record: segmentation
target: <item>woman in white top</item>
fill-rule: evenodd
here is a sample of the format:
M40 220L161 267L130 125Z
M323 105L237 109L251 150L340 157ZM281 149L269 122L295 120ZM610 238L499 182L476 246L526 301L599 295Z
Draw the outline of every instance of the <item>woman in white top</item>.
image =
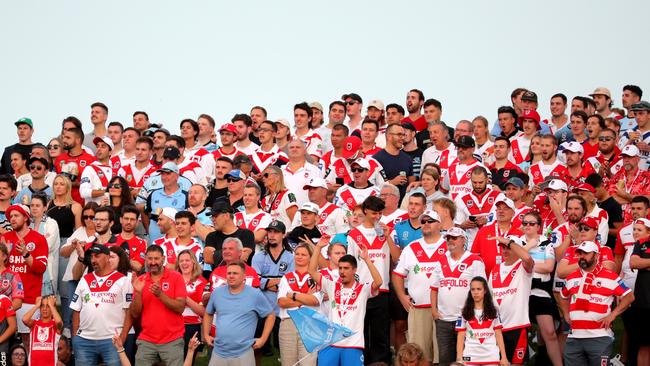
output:
M422 171L420 177L420 181L408 187L411 188L402 202L401 208L404 210L408 210L408 197L415 192L423 193L426 197L426 210L430 210L433 209L433 202L438 199L443 198L448 198L448 195L440 190L441 178L440 169L436 164L431 164L430 166ZM419 189L414 187L419 186Z
M548 356L554 366L562 366L562 354L555 330L554 315L559 318L557 311L557 306L552 295L553 283L553 274L556 262L554 249L552 243L544 236L540 234L542 229L541 222L541 217L537 211L533 211L524 215L522 222L522 229L524 234L521 238L527 247L532 247L529 253L535 262L532 286L529 301L530 318L538 324L540 337L545 345Z
M46 238L49 250L48 259L47 271L43 279L43 291L42 296L55 295L58 289L57 282L59 267L59 250L60 240L58 223L53 219L46 215L47 203L47 197L42 193L36 193L31 197L30 208L32 219L31 227Z
M490 165L494 163L494 143L492 140L488 126L488 120L482 116L477 116L472 121L473 129L473 133L476 143L475 155L479 155L482 159L482 163L486 166Z
M283 222L289 233L292 228L292 222L298 209L298 206L295 194L287 189L285 184L282 170L278 166L271 165L265 169L262 175L262 180L268 194L262 200L261 205L263 210L271 215L273 219Z

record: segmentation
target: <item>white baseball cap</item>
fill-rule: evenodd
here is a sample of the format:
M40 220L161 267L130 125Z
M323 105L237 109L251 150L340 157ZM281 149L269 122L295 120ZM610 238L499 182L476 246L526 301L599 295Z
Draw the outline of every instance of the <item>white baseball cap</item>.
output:
M634 221L635 224L641 224L647 227L648 228L650 228L650 219L644 218L640 218Z
M303 189L306 190L309 188L323 188L327 189L327 183L325 179L319 177L315 177L310 180L307 184L303 186Z
M462 228L454 226L455 227L450 228L445 234L445 237L450 237L448 236L455 237L466 237L466 232Z
M559 179L554 179L549 182L549 183L546 189L555 190L563 190L567 192L568 192L568 188L567 184L563 181Z
M593 252L594 253L599 253L599 247L595 242L591 241L583 241L576 249L576 251L581 251L587 253Z
M300 211L306 211L311 212L315 214L318 214L319 212L319 207L317 204L310 202L306 202L300 207Z
M360 159L356 159L351 165L358 165L362 168L368 170L370 170L370 165L368 160L364 158L358 158Z
M513 201L510 199L504 196L501 196L495 200L494 204L495 208L498 203L503 203L514 211L516 211L516 207Z
M624 155L630 157L635 157L640 156L640 151L637 146L633 145L627 145L622 149L621 154L622 155Z
M426 210L421 216L420 218L422 218L426 216L439 222L440 222L440 218L437 212L433 210Z
M159 215L160 216L165 216L173 221L175 221L175 215L177 214L177 210L171 207L164 207Z
M571 142L567 142L560 144L563 149L562 151L564 152L568 151L576 153L584 153L584 149L581 143L574 141Z

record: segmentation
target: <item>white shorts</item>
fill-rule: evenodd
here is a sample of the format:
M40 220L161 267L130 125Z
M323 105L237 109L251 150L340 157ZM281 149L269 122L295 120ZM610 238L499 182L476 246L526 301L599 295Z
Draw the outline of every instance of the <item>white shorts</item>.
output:
M16 313L16 318L18 333L25 333L30 334L30 329L22 321L23 316L31 309L36 305L32 304L23 303L20 309ZM33 318L36 319L40 319L40 310L37 310Z

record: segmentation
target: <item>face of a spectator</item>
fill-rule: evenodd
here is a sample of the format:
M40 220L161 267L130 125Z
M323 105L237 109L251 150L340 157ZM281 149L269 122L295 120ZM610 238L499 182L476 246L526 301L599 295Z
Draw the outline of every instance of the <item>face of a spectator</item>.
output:
M438 108L434 105L429 105L424 108L423 114L426 121L426 122L439 121L441 117L442 113L442 110Z
M21 142L26 142L30 140L33 134L33 130L29 125L22 123L17 126L17 132L18 140Z
M636 242L637 241L650 237L650 229L641 222L638 222L633 224L633 238Z
M109 260L110 256L106 254L101 253L97 254L98 253L92 253L91 256L91 261L92 267L95 272L103 272L109 265Z
M509 151L509 149L506 141L499 140L494 142L494 155L496 159L501 160L506 159L508 155Z
M346 249L342 244L338 243L339 244L330 244L330 247L328 251L328 255L332 264L337 265L339 264L339 260L342 256L346 254Z
M82 222L85 227L92 232L92 230L93 232L95 227L94 223L94 219L95 211L91 209L87 209L89 210L84 210L82 213Z
M584 216L585 212L579 201L575 199L573 199L566 202L566 212L568 217L568 221L574 224L578 223Z
M521 99L525 91L521 91L521 92L514 97L515 98L511 98L511 101L514 108L518 111L525 109L522 99Z
M437 233L440 231L440 222L436 220L434 220L428 216L422 216L420 219L422 231L422 234L426 237L428 237Z
M62 138L63 148L66 150L70 150L76 147L80 146L80 139L73 133L69 131L64 131Z
M480 195L484 193L487 187L487 178L484 174L480 173L482 174L472 174L470 179L471 179L473 191L476 193L474 194Z
M11 161L10 165L14 171L21 171L26 168L26 166L27 160L23 159L22 155L17 152L15 152L11 154Z
M368 181L369 171L366 169L361 167L357 164L353 164L351 167L353 177L355 184L362 185Z
M229 287L234 288L238 288L244 284L245 278L245 274L241 267L237 265L228 265L227 270L227 283Z
M203 187L196 185L192 185L188 191L188 202L191 207L200 207L204 203L207 196L205 189Z
M277 126L277 131L275 134L276 139L287 139L290 134L290 128L282 124L278 123Z
M31 165L29 167L31 175L33 179L39 179L43 178L46 174L47 170L45 166L39 161L33 161Z
M232 170L233 166L227 162L223 161L217 161L215 167L215 172L216 178L220 180L224 179L225 174L226 174Z
M472 122L473 128L473 135L475 139L479 139L487 136L489 132L487 127L482 120L478 119L476 119Z
M576 253L579 259L578 262L579 265L583 270L591 268L596 264L598 255L595 253L587 253L577 249Z
M499 125L503 131L509 133L515 129L515 119L512 115L511 113L499 113L498 116L498 121Z
M344 141L347 136L345 135L345 131L340 129L335 129L337 130L332 130L331 139L332 146L335 148L342 148L343 144Z
M214 131L214 127L212 126L210 122L207 118L202 117L197 119L197 123L199 127L199 136L206 137L208 137L212 135Z
M163 266L163 262L164 258L162 254L155 250L153 250L146 252L145 264L149 272L154 275L158 275L162 272Z
M251 128L252 127L247 126L245 122L241 120L237 120L233 122L237 130L237 140L240 141L246 140L248 138ZM222 137L223 139L223 134ZM223 145L223 140L222 143Z
M477 303L482 303L485 295L486 290L484 287L483 283L479 281L471 281L470 286L470 293L474 302Z
M541 152L543 160L548 160L552 159L555 155L555 151L556 147L551 139L543 138L540 141Z
M541 138L536 136L535 136L531 139L530 152L531 154L536 157L540 155L541 155L542 151L541 144Z
M580 233L579 238L580 241L595 241L597 237L598 233L598 232L597 228L593 228L583 224L578 227Z
M97 107L92 107L91 112L91 121L94 125L103 124L106 122L107 118L107 113L103 108L96 106Z
M311 120L307 111L302 109L295 109L294 112L294 120L296 128L296 129L300 129L300 130L309 128L309 123Z
M540 233L539 232L540 228L540 223L538 222L536 217L532 215L525 215L522 221L522 226L525 234L530 237L535 236Z
M122 231L128 233L133 233L138 222L137 220L137 216L135 213L127 212L125 213L124 213L120 219L120 222L122 227Z
M128 130L123 133L123 148L126 150L131 151L135 150L136 145L136 141L138 137L137 133L132 130Z
M634 220L641 218L647 217L649 211L645 204L641 202L632 202L630 205L631 210L631 214Z
M335 123L341 123L345 120L346 110L344 107L338 104L333 104L329 112L328 117L329 121Z
M257 129L258 133L258 137L260 141L261 144L272 143L275 135L275 131L274 131L272 126L268 123L261 123Z
M243 190L245 184L245 180L230 176L226 176L226 179L228 183L228 191L232 194L237 194L244 191Z
M427 193L431 193L436 190L436 186L439 182L439 179L435 179L432 175L428 174L423 174L422 173L420 181L421 180L422 187Z
M454 131L454 140L456 140L461 136L472 136L472 126L470 123L466 122L463 121L458 123Z
M449 252L454 253L462 252L464 250L465 238L462 236L454 237L456 236L446 236L446 241L448 248ZM416 365L418 364L413 364Z
M593 99L596 105L596 111L601 112L607 109L609 105L610 101L610 100L606 95L596 94L594 96L593 94Z
M191 236L192 224L191 224L189 219L184 217L180 217L175 220L176 230L179 237L183 238L187 238Z
M403 146L410 144L413 140L414 141L416 134L416 132L412 130L407 128L403 128L404 133L403 142Z
M253 123L253 125L252 126L254 130L258 128L262 122L266 119L266 116L263 110L258 108L253 108L250 112L250 116Z
M27 218L22 214L14 210L15 211L11 211L9 219L10 219L10 223L12 227L15 231L19 231L24 227L27 222Z
M222 257L225 262L228 263L239 260L241 256L241 252L238 248L236 243L232 241L223 244L222 249Z
M416 219L420 217L424 212L425 206L423 201L421 197L409 197L408 201L408 205L407 207L409 218L414 219Z
M433 144L437 146L441 146L445 141L446 143L448 131L441 125L435 125L430 128L429 129L430 134L430 138Z
M620 155L622 156L623 164L625 171L630 172L636 171L637 170L640 159L638 156L634 157L632 157L625 155Z
M377 223L380 219L382 215L381 211L375 211L370 209L366 209L364 210L365 220L366 222Z
M461 146L457 147L457 156L459 161L462 162L466 162L473 159L473 154L475 149L470 147L459 147Z
M137 144L136 143L135 157L136 161L141 162L141 163L148 162L151 158L151 150L148 143L142 142Z
M315 126L319 126L322 124L323 120L323 114L321 110L317 108L312 108L312 124Z
M133 115L133 127L140 131L145 131L149 126L149 122L147 118L144 114L140 113Z
M166 142L167 136L164 132L155 132L153 136L153 145L154 149L160 149L164 148Z
M399 201L399 196L396 196L392 189L391 189L387 187L381 190L380 193L379 197L384 200L386 207L387 211L391 211L397 208Z
M317 224L318 222L318 215L310 211L305 210L301 210L300 213L301 221L304 227L305 226L312 226Z
M189 253L183 253L178 256L177 260L179 265L179 268L183 274L191 274L194 268L194 263Z
M513 184L508 184L506 187L505 192L505 196L510 199L514 202L518 202L522 199L525 192L525 188L520 188L516 186Z
M576 111L584 111L585 109L584 103L581 100L577 99L574 98L571 103L571 113L575 112Z
M641 128L646 128L647 125L650 120L650 112L646 111L640 111L640 110L634 112L635 118L640 129Z
M405 129L400 126L394 126L389 129L386 134L387 143L388 143L394 148L399 150L403 148L404 144L405 133Z
M378 131L376 125L372 123L363 123L362 125L361 136L363 142L367 144L374 144L377 136L378 135Z
M181 125L180 129L181 137L186 140L190 140L194 139L197 132L194 129L192 123L189 122L185 122Z
M356 268L351 265L350 263L346 262L339 262L339 275L341 280L343 284L349 284L355 281Z
M595 140L600 132L601 128L599 123L599 119L596 117L591 117L589 118L588 118L586 127L588 136L590 140Z
M534 119L524 118L522 122L522 128L524 132L527 136L531 136L535 134L537 131L537 123Z
M109 268L112 270L117 270L119 265L120 258L115 252L111 251L109 255L109 261L108 259Z
M354 228L362 224L365 219L365 214L364 214L362 209L359 208L354 210L352 215L350 218L350 226Z
M604 130L599 133L598 138L598 146L599 150L604 154L608 154L612 152L616 145L616 139L613 132Z
M44 215L46 207L40 199L32 199L29 206L32 217L41 217ZM2 261L0 257L0 259L0 264Z
M511 221L514 215L514 211L504 203L500 202L502 203L497 203L496 208L496 218L498 222L507 222Z
M635 94L629 90L624 90L622 94L622 104L624 108L628 109L634 104L639 102L640 98Z
M158 219L158 225L162 234L166 234L169 233L173 226L174 228L175 226L175 221L170 218L164 215L160 215Z
M243 200L244 206L248 209L256 209L260 199L260 196L256 188L252 187L245 187L244 190L243 196Z
M62 152L63 150L61 143L57 139L52 139L47 146L48 151L53 162Z
M102 235L108 232L112 224L112 223L109 219L109 214L106 212L100 212L95 214L95 229L97 233L97 234Z
M582 156L582 154L578 152L573 152L566 150L563 151L563 152L565 156L566 164L567 166L572 167L576 166L581 164Z
M379 121L384 113L383 110L381 110L373 106L371 106L367 108L367 117L372 120Z
M537 104L536 102L527 100L521 100L521 106L522 110L536 110L538 105Z
M550 111L552 116L559 116L563 115L565 111L567 106L566 104L561 97L554 97L556 98L551 98L550 103Z
M362 107L362 103L359 102L351 98L346 98L345 100L346 108L346 112L349 117L355 117L360 115Z
M294 139L289 142L288 149L288 154L287 154L290 159L305 159L306 152L304 143L300 140L298 139Z
M420 110L424 102L419 99L419 93L411 91L407 94L406 99L406 103L407 109L409 113L418 113Z
M405 115L401 114L397 108L387 108L386 113L386 122L388 125L393 124L400 123L404 116Z
M160 173L161 178L161 182L162 182L164 187L168 188L173 186L177 183L178 179L178 174L171 172L164 171Z

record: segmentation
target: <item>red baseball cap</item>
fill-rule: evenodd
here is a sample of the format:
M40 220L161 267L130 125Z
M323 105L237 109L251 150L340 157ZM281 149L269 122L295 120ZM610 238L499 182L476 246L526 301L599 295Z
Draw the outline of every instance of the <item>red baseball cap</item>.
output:
M573 191L574 193L580 191L587 191L592 193L593 195L595 192L595 191L594 187L587 183L581 183L573 189Z
M357 153L362 145L361 139L355 136L348 136L344 141L342 153L343 158L350 159L354 157Z
M596 230L598 230L599 226L597 219L593 217L584 217L580 222L581 225L584 225Z
M541 127L540 124L541 118L537 111L533 110L524 110L522 115L518 117L518 122L521 127L522 124L524 119L532 119L536 121L538 131Z
M219 132L223 131L227 131L232 133L236 135L237 133L237 129L235 125L231 123L225 123L219 128Z

